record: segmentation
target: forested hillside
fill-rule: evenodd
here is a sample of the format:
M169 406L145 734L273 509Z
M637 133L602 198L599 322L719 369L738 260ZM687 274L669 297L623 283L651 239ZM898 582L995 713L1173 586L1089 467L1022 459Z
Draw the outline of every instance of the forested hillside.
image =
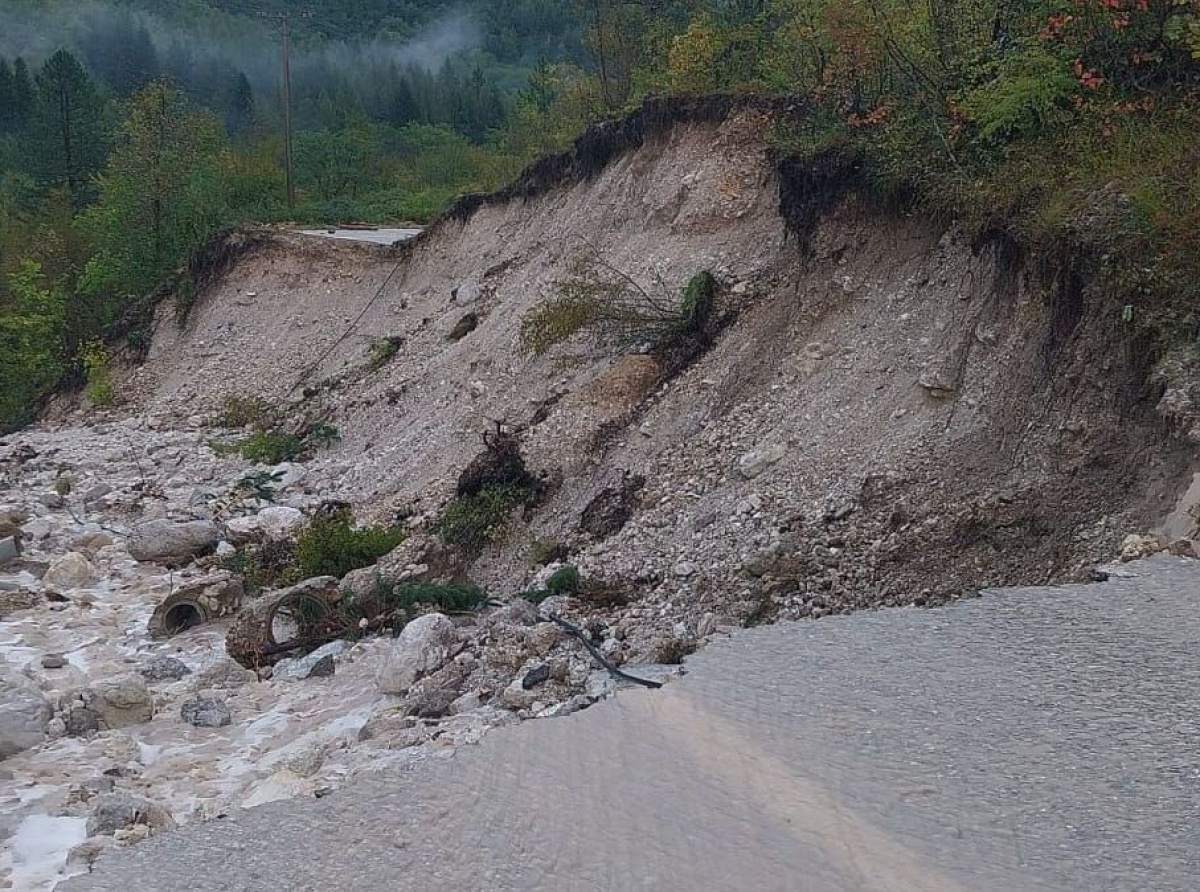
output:
M1073 263L1099 266L1126 321L1148 334L1179 368L1200 366L1195 347L1200 242L1200 0L658 0L546 0L447 2L340 0L298 6L277 0L127 0L110 3L13 0L0 13L0 425L28 421L40 397L62 382L104 381L112 334L124 332L161 283L215 230L252 222L428 221L461 193L497 187L535 156L564 148L587 125L624 112L649 94L747 90L793 97L806 111L775 133L781 155L816 164L815 192L847 180L879 200L965 221L977 233L1044 255L1060 277L1076 275ZM297 207L287 208L283 182L278 13L291 8ZM91 399L112 399L110 388L92 386Z

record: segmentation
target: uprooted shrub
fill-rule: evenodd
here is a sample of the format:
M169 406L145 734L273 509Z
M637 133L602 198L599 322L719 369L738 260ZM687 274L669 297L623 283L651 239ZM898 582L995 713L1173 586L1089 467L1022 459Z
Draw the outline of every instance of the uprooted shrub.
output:
M297 537L295 548L296 563L302 579L323 576L342 577L353 570L369 566L398 546L407 536L403 530L385 527L355 527L348 511L339 511L316 517Z
M531 310L522 321L519 346L527 356L539 357L579 334L586 335L599 345L619 351L642 347L663 360L669 371L675 371L711 345L720 324L716 310L717 281L709 271L699 271L685 286L682 298L675 298L661 281L649 289L595 254L578 262L571 275L557 283L559 295Z
M457 482L456 493L458 497L471 497L488 488L513 487L532 491L538 489L538 481L527 469L516 437L503 431L498 424L495 430L484 432L483 439L485 449L470 462L460 475Z
M502 539L513 511L530 500L535 493L532 489L511 484L484 486L473 495L459 496L450 502L431 528L445 543L468 555L478 555L487 545Z

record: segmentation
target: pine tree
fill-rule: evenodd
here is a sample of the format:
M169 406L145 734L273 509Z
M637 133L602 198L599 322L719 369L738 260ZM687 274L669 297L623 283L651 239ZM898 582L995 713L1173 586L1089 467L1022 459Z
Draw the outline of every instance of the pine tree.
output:
M397 82L391 94L386 112L386 120L395 126L401 127L419 120L421 116L420 107L408 78L402 75Z
M36 90L26 62L22 57L16 57L13 66L13 103L14 117L13 128L18 131L24 128L29 122L36 104Z
M65 185L78 203L83 200L91 178L102 166L106 153L101 100L85 70L71 53L62 48L43 65L37 76L38 93L32 123L28 156L33 171L45 185Z
M158 54L146 25L131 13L126 12L106 18L81 37L80 48L90 70L119 96L129 96L158 77L161 72Z
M251 85L244 72L238 71L234 77L229 88L227 102L226 126L230 134L237 135L244 133L254 125L256 111L254 95Z
M12 69L7 59L0 57L0 135L12 131L15 114L15 82Z

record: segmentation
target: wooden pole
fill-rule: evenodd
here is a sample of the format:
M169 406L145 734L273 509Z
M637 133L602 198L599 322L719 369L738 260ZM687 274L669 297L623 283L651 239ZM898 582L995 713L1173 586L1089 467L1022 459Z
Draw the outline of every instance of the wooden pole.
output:
M295 196L293 158L293 137L291 105L290 58L289 15L286 11L281 14L283 76L283 94L285 138L286 187L289 213L295 213Z

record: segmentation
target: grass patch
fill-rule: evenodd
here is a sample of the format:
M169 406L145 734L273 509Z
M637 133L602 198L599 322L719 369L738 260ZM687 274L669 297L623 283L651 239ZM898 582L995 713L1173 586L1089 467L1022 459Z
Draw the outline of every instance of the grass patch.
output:
M433 526L433 531L447 544L469 555L477 555L489 544L502 539L513 511L529 500L533 490L509 484L487 486L472 495L458 497L451 501Z
M474 612L486 604L489 597L485 591L471 583L455 582L442 584L423 582L408 582L393 584L377 574L370 590L359 596L344 590L339 606L346 628L379 628L391 625L393 629L399 629L417 615L430 609L449 614Z
M262 428L255 430L246 436L231 443L211 443L210 448L218 455L224 457L239 455L249 461L259 464L273 465L296 460L321 448L327 448L340 440L340 432L336 427L324 422L317 422L306 429L302 435L280 428Z
M366 371L370 373L379 370L390 362L397 356L403 343L403 338L396 336L390 336L373 341L368 350L366 366Z

